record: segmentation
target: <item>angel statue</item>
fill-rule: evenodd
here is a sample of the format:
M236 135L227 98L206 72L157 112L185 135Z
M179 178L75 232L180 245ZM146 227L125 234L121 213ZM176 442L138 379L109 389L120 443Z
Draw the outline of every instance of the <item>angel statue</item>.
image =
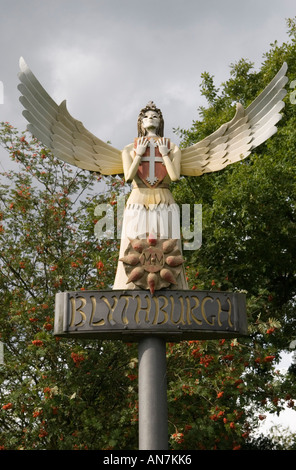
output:
M29 121L28 130L54 153L57 158L80 168L105 175L124 175L126 182L132 182L132 190L127 201L123 218L119 259L113 289L140 289L149 290L153 294L155 290L164 289L187 290L182 251L178 208L169 189L170 181L176 181L182 176L199 176L206 173L218 171L233 163L246 158L252 150L264 142L277 131L276 125L281 118L280 112L284 105L283 99L286 93L284 87L288 80L286 76L287 66L285 62L269 84L246 109L238 102L234 117L206 138L187 148L181 149L164 136L164 120L161 112L152 101L140 111L138 119L138 137L121 151L104 142L87 130L80 121L73 118L67 110L65 100L59 106L47 93L21 57L19 79L20 100L24 108L23 115Z

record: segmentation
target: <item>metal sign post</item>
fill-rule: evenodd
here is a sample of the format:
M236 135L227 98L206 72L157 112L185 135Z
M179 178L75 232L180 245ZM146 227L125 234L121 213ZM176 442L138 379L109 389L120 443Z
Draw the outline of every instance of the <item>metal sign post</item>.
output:
M245 335L247 330L245 295L240 293L172 290L157 291L153 294L142 290L112 290L108 291L86 291L60 293L56 295L55 322L54 334L58 336L89 338L130 341L138 342L139 375L139 450L168 450L168 424L166 362L166 341L177 342L182 340L230 338Z
M139 450L168 450L168 424L167 401L166 359L166 341L162 338L152 336L148 336L140 340L138 345L139 365L138 373L139 375L138 381L139 385Z

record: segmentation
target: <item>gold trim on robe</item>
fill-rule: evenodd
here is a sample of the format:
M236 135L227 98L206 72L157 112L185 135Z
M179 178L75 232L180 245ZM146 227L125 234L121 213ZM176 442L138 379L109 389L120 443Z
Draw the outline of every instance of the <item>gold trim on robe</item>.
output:
M146 188L138 188L133 189L127 201L127 206L134 205L138 205L145 206L146 209L149 209L149 205L151 206L155 205L164 204L168 205L175 204L174 199L169 189L165 188L158 187L154 189Z

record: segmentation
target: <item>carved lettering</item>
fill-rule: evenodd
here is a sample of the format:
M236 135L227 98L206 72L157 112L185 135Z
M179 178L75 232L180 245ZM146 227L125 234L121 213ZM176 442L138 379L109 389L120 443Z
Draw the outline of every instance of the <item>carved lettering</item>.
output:
M215 318L213 315L212 319L213 318L212 324L211 321L210 323L206 314L205 307L206 302L210 301L213 302L213 299L211 297L207 296L202 301L201 306L201 310L202 316L206 323L211 326L214 326L214 322Z
M190 317L191 309L190 302L190 298L188 297L186 297L186 306L187 304L186 312L186 316L187 324L191 325L190 324L192 323Z
M227 301L229 305L228 321L228 325L231 327L233 327L233 325L231 321L232 305L230 300L228 297Z
M139 315L140 311L145 311L146 313L145 318L145 322L148 323L149 321L149 315L151 308L151 301L150 296L146 295L145 298L147 306L143 308L140 296L136 296L137 304L137 308L135 314L135 320L137 324L140 324L140 319Z
M111 307L109 300L105 297L104 296L100 298L105 302L109 309L109 312L107 316L108 320L108 321L111 325L115 325L116 323L113 319L113 315L116 307L118 303L118 299L116 296L112 296L113 300L113 306Z
M193 296L192 298L194 299L195 303L194 307L191 310L191 316L193 320L197 325L201 326L202 324L202 320L198 319L195 315L194 310L198 308L200 304L200 300L197 297Z
M221 315L223 312L220 299L206 296L201 300L196 296L178 296L176 304L174 296L168 296L162 295L150 297L149 295L141 296L122 295L119 297L112 295L113 303L106 297L102 295L99 300L107 306L108 312L106 316L107 321L111 326L117 323L127 325L131 322L130 312L133 311L132 318L138 325L141 324L140 312L144 312L144 321L146 324L157 325L169 324L176 325L190 325L194 323L200 326L205 323L209 326L214 326L216 320L219 327L223 326L221 319ZM87 320L87 313L84 309L87 304L87 299L82 296L76 298L70 297L71 312L69 326L78 328L83 326ZM93 321L99 305L95 296L90 296L91 312L89 316L89 324L92 326L102 326L106 325L106 320L103 318ZM232 307L230 299L227 298L228 307L227 316L227 322L229 327L233 327L231 320ZM217 312L208 316L207 303L217 303ZM120 319L115 319L115 311L120 311ZM119 300L124 300L123 308L119 309ZM131 300L135 300L136 304L136 308L131 308L132 303ZM80 300L80 304L77 308L76 300ZM201 315L201 319L197 317L199 311ZM79 313L80 317L77 322L77 313ZM175 317L177 312L178 318ZM150 302L153 301L153 306ZM193 300L193 305L190 304Z
M131 297L127 295L123 295L122 297L121 295L121 299L125 299L125 301L126 301L122 311L122 315L121 318L123 325L129 324L128 323L128 319L127 315L129 304L130 299Z
M71 304L71 321L70 326L80 327L86 322L87 318L85 312L81 309L84 308L87 302L85 298L81 296L81 297L76 298L82 301L81 302L78 308L76 308L76 301L74 297L73 296L70 300ZM77 322L79 323L75 323L76 317L76 312L80 312L81 317L80 321Z
M97 305L96 298L93 296L90 297L92 304L92 310L90 320L90 325L95 326L101 326L105 325L105 320L103 319L99 320L95 322L93 320L94 316L96 312L96 307Z
M184 317L184 301L183 297L179 296L178 299L179 302L176 305L175 303L176 307L171 313L171 322L173 325L177 325L181 323L181 324L185 324ZM175 311L178 311L178 308L177 308L180 303L180 312L178 320L174 320L174 318L173 316Z
M168 319L168 315L167 311L163 310L168 306L168 298L164 296L161 296L157 297L153 297L153 299L155 303L156 308L155 309L155 315L154 319L152 323L153 325L158 324L163 324L167 323ZM163 299L164 302L162 306L160 308L159 305L159 299ZM159 315L160 311L163 315L163 318L160 322L159 319Z
M216 299L216 300L218 304L219 308L217 316L217 321L219 326L221 327L222 325L221 319L221 315L222 309L220 299Z
M233 304L233 294L214 293L183 291L159 291L153 295L148 292L128 290L130 291L93 291L81 294L76 293L62 294L68 296L68 317L62 316L67 320L64 332L88 332L111 331L114 327L118 332L121 328L126 331L130 330L161 331L193 331L197 330L229 332L234 331L234 325L238 325L236 314L237 303ZM64 300L62 306L66 305Z

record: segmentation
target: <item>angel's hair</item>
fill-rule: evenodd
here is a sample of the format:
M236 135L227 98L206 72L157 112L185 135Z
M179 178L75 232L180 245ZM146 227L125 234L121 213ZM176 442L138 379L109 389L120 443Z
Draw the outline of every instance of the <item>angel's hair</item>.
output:
M161 110L157 108L153 101L150 101L140 112L138 118L137 124L138 130L138 137L141 137L146 135L146 131L143 129L142 124L142 120L146 112L151 110L157 113L160 119L160 123L159 127L156 131L156 133L159 137L163 137L164 133L164 122Z

